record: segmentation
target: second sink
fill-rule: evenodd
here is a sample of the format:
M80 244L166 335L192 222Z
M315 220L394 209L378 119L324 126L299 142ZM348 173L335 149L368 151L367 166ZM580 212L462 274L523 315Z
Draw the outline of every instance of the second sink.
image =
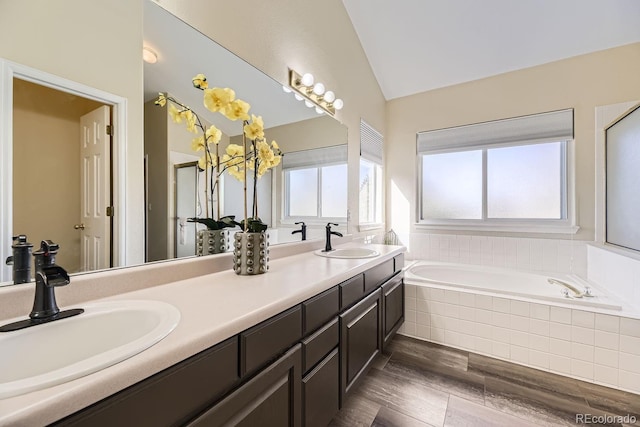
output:
M318 250L314 252L317 255L325 257L333 258L352 259L371 258L376 257L380 255L377 251L371 249L365 248L359 248L342 248L333 250L329 252L325 252L321 250Z

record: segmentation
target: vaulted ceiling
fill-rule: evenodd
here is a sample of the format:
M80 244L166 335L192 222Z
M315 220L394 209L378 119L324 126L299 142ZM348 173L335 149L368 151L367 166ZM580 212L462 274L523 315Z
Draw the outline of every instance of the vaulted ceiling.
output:
M640 0L367 0L342 0L345 6L383 93L387 100L495 75L640 41Z

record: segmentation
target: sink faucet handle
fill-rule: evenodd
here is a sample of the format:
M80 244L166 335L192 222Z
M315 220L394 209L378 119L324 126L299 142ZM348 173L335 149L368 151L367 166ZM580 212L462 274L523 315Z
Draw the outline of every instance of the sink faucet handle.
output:
M50 240L42 240L41 243L40 250L44 252L46 254L44 255L52 254L56 254L59 249L59 245Z

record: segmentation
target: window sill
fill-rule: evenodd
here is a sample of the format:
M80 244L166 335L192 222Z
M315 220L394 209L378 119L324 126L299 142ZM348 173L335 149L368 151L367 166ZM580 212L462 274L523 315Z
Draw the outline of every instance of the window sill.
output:
M422 223L417 223L415 226L417 230L463 231L507 232L512 233L528 233L551 234L560 234L569 235L576 234L580 227L575 225L555 224L541 224L521 223L497 224L449 223L440 223L436 224Z
M380 230L384 229L384 223L378 223L374 224L359 224L358 228L360 232L369 231Z

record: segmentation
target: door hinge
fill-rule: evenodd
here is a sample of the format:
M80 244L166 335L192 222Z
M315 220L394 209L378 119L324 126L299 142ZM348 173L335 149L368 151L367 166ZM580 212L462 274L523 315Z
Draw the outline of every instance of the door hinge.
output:
M114 210L113 206L108 206L106 209L106 216L113 217L114 215Z
M106 131L107 135L113 136L113 126L111 125L107 125L106 127Z

